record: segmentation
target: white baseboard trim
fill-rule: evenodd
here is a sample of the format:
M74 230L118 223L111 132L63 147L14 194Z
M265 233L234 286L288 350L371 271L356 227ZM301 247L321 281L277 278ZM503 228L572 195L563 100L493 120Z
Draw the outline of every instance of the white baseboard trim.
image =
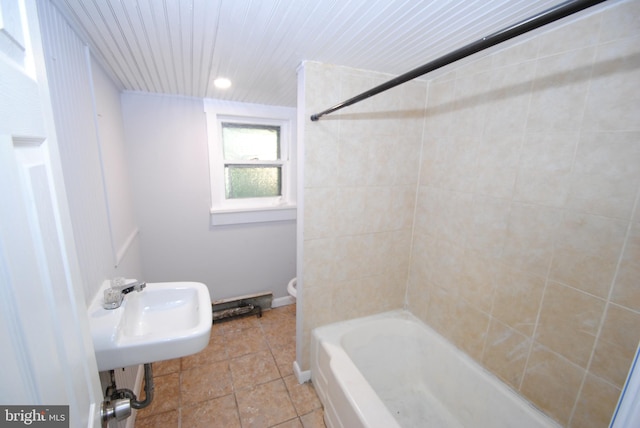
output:
M297 300L291 296L286 296L284 297L274 298L272 301L272 308L294 304Z
M311 370L301 371L300 366L299 366L297 361L294 361L293 366L293 370L296 377L299 383L302 384L311 380Z

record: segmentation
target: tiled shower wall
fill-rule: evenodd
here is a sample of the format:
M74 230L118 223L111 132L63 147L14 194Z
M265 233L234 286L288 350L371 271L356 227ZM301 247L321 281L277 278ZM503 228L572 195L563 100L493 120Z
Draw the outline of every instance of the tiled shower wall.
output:
M354 106L345 113L334 114L318 122L309 123L309 115L389 79L391 76L308 62L301 71L305 94L304 146L305 154L304 177L303 286L302 312L303 316L302 369L309 368L309 332L317 326L403 307L410 257L411 238L422 136L427 85L423 82L410 83Z
M422 114L424 87L416 82L324 118L318 123L305 123L305 169L303 301L304 332L302 366L308 368L308 338L311 327L403 306L403 302L414 313L564 426L601 427L608 423L640 337L640 43L640 0L623 2L457 68L429 82L426 114ZM304 67L306 113L314 113L378 82L381 75L310 63Z
M478 60L430 82L408 294L409 309L562 424L577 427L602 427L608 424L640 337L640 209L638 205L640 178L640 0L623 3Z

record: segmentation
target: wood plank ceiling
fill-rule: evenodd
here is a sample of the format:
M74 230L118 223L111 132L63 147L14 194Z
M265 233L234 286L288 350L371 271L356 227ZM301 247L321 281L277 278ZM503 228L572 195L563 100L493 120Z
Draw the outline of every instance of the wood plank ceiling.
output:
M296 105L296 69L303 60L312 60L395 74L401 74L464 45L557 4L558 0L236 0L53 0L123 90L212 98L263 104L291 106ZM223 91L212 86L212 80L219 75L233 80L232 88Z

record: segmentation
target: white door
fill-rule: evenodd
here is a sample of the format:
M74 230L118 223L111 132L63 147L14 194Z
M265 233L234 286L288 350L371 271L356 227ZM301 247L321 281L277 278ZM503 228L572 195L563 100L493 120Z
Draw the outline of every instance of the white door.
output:
M66 201L44 69L35 0L11 1L0 1L0 366L2 374L0 385L0 405L69 405L70 426L99 426L99 406L102 396L98 372L88 327L88 321Z

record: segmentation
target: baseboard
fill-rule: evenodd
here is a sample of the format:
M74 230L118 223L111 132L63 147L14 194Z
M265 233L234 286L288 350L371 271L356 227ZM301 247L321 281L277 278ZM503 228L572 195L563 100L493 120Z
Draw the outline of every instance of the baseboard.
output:
M294 304L295 304L296 300L296 299L291 296L284 296L286 297L275 298L273 299L272 304L272 308L289 305Z
M297 361L294 361L293 366L293 370L296 377L299 383L302 384L311 380L311 370L301 371L300 366L299 366Z

